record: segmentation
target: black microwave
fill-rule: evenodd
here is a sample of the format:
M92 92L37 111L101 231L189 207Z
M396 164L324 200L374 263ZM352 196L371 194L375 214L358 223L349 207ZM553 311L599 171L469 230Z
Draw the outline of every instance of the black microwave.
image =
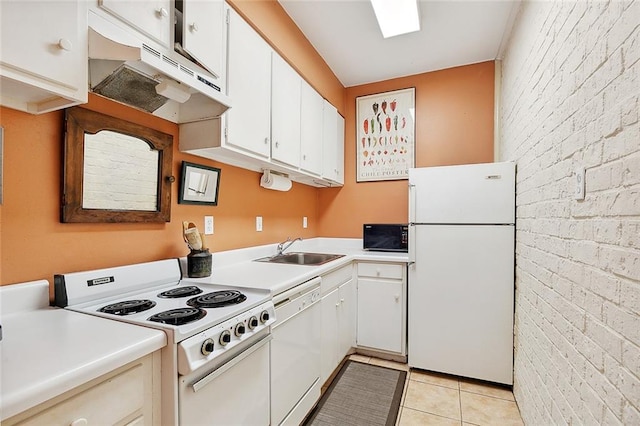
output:
M375 251L402 252L408 252L408 224L363 224L363 246L364 250Z

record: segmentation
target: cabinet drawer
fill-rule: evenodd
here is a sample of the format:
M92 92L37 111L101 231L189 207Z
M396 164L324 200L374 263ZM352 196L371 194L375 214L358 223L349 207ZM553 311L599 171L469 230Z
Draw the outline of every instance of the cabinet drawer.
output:
M365 277L370 277L394 279L402 279L405 266L405 264L389 263L358 263L357 267L358 269L358 276Z
M350 264L341 268L328 273L328 274L322 276L321 289L321 294L326 294L335 288L351 279L353 274L353 266L351 262Z
M72 424L75 420L86 419L89 425L94 424L107 424L114 425L135 424L145 420L151 421L150 412L145 412L145 405L150 403L147 399L152 390L144 386L150 381L151 369L151 364L149 361L135 364L130 368L106 379L31 416L29 412L17 416L9 420L8 424L27 425ZM31 411L39 411L37 407ZM14 418L17 422L13 422Z

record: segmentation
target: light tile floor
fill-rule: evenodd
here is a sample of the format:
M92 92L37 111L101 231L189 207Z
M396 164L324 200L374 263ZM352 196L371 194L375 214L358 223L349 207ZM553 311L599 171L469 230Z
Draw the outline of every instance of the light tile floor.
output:
M398 363L356 354L350 356L351 360L408 371L406 384L397 423L398 426L412 426L433 425L437 426L498 425L524 425L511 390L507 388L473 380L418 370L410 370L407 364Z

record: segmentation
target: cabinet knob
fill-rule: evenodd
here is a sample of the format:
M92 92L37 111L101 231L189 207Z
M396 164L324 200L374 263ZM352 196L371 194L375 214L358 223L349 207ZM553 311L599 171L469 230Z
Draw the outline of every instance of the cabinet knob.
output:
M275 143L275 147L278 148L279 147L279 143L277 140Z
M306 155L304 155L302 156L303 160L306 160Z
M80 418L75 420L70 423L70 426L84 426L88 425L88 422L86 418Z
M198 30L197 22L196 24L195 22L190 25L190 27L192 32L197 32Z
M264 139L264 144L268 144L269 142L269 138L268 137Z
M337 309L340 305L340 303L336 303L335 307L336 306Z
M71 41L65 38L61 38L58 43L58 47L63 50L66 51L71 51L73 47L73 45Z
M167 9L163 8L158 8L157 10L156 8L156 13L159 18L164 18L168 17L168 13Z
M400 298L401 297L397 294L393 297L395 297L395 301L398 302L399 302Z

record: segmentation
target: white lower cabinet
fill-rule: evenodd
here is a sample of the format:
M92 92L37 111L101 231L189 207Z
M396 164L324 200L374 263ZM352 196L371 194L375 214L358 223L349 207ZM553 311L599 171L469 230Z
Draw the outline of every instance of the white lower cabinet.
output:
M42 404L6 420L1 423L5 425L128 425L149 425L160 424L159 410L160 406L160 354L156 352L126 365Z
M402 263L379 263L359 262L357 268L358 272L357 297L357 344L359 348L365 348L383 351L401 355L406 355L406 265Z
M353 278L353 265L351 264L322 277L322 292L323 296L321 302L322 314L321 343L321 371L320 382L324 383L343 359L355 345L356 316L357 308L356 284Z

